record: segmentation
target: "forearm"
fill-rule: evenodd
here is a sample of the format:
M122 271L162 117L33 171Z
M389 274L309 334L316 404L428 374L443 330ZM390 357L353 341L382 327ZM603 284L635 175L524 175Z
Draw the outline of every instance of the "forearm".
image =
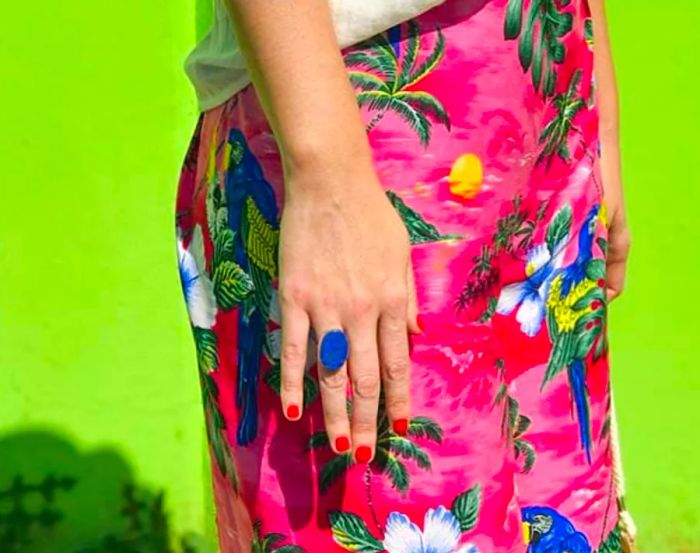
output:
M360 166L364 163L371 164L371 152L357 102L344 65L333 27L328 0L228 0L238 41L249 68L254 86L278 143L286 173L311 166L335 164Z
M589 4L591 9L593 19L595 39L595 65L594 69L597 88L597 101L600 123L599 130L601 145L601 167L606 203L614 209L612 217L624 218L624 211L621 164L619 106L617 84L605 13L604 0L590 0Z

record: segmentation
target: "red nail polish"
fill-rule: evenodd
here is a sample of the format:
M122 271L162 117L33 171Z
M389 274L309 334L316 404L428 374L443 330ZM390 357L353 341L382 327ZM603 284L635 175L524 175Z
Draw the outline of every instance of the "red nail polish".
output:
M335 439L335 448L338 453L343 453L347 452L350 448L350 443L349 439L345 436L341 436Z
M418 314L416 318L416 322L419 329L421 333L423 333L425 329L425 319L423 315L419 314Z
M370 460L372 453L371 447L366 446L361 446L356 449L355 454L355 461L358 463L366 463Z
M287 408L286 413L288 419L295 420L299 417L300 413L300 407L294 404L290 404Z
M408 420L404 418L393 421L393 432L401 436L405 436L407 432L408 428Z

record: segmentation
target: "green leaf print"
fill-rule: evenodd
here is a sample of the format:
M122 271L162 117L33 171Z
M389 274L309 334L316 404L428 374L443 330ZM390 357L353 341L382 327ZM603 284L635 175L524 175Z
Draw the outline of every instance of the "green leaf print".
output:
M624 551L622 543L620 527L616 527L606 538L599 548L596 551L596 553L623 553Z
M579 96L578 89L583 71L577 70L572 77L566 92L559 94L553 99L552 104L556 111L554 115L544 127L538 139L539 143L543 148L537 159L538 164L546 160L548 165L556 155L563 161L568 163L570 161L569 136L572 130L580 132L574 125L574 120L580 111L587 106L585 99Z
M481 499L481 487L477 484L466 492L458 496L453 502L451 510L454 515L458 520L460 524L460 528L462 532L466 532L474 528L478 522Z
M305 549L299 546L290 544L278 546L278 544L286 539L286 536L279 533L269 533L263 537L261 534L262 522L258 520L253 525L253 538L251 544L251 553L305 553Z
M607 336L602 331L600 336L596 343L593 355L593 359L597 360L604 355L607 351L608 342L607 341Z
M598 237L596 241L603 254L603 255L607 257L608 249L608 244L607 240L602 237Z
M546 98L554 94L557 76L554 65L564 62L566 51L561 38L573 28L573 14L561 10L556 0L532 0L526 9L522 0L509 0L506 10L504 26L504 39L509 40L519 39L518 50L519 61L524 72L531 71L533 87ZM567 6L568 2L560 2L561 7Z
M563 370L570 365L575 357L576 345L575 334L572 332L562 332L554 342L543 381L541 385L541 390L556 376Z
M536 453L533 447L523 436L533 423L529 417L520 414L518 401L508 394L508 384L502 383L496 396L495 406L504 401L504 406L501 424L501 431L506 440L507 445L512 442L515 459L519 460L521 456L525 459L520 468L521 473L527 473L532 469L536 460ZM502 373L501 378L505 378Z
M326 493L342 476L353 463L351 455L346 454L336 456L325 464L319 473L319 489L321 493ZM314 434L310 440L310 445L313 447L330 446L328 443L321 443L324 441Z
M204 372L208 372L218 369L218 363L217 340L216 334L212 330L198 327L193 327L192 329L195 341L198 362L200 370Z
M504 35L507 40L513 40L517 38L520 32L522 25L522 16L523 0L510 0L507 6L504 31Z
M405 492L409 489L410 483L410 478L406 467L391 450L383 449L377 449L375 456L378 464L382 466L382 472L389 480L393 488L401 492ZM423 452L424 457L428 457Z
M593 281L604 280L606 276L606 264L604 260L600 259L593 259L589 261L586 267L586 276Z
M570 233L573 219L573 214L571 206L567 204L556 212L547 230L546 237L546 244L552 256L558 247L567 237Z
M252 294L254 287L252 280L237 264L231 261L225 261L216 267L213 275L214 287L214 292L218 305L224 310L230 309L240 304L245 299Z
M229 445L226 436L226 423L219 409L217 401L219 392L217 384L210 373L200 372L200 381L203 398L207 436L215 461L221 473L229 477L233 490L238 492L238 482Z
M600 327L594 327L579 334L576 345L575 358L580 359L585 359L591 351L595 340L601 333Z
M246 199L246 209L243 224L243 233L245 244L246 253L254 264L260 269L266 272L270 279L274 279L277 275L277 251L279 235L279 231L274 229L264 218L251 196Z
M421 216L418 212L411 208L393 191L387 189L386 194L392 204L402 219L406 227L409 234L409 238L412 245L433 242L450 239L460 238L460 236L452 234L444 235L440 233L436 227Z
M329 514L330 521L334 538L337 543L348 550L356 552L373 553L384 551L383 544L371 534L363 520L355 514L335 511Z
M441 102L431 94L411 88L435 68L444 55L445 47L445 40L440 28L436 30L437 37L435 45L422 62L418 65L418 56L421 50L422 35L416 21L410 21L406 24L408 35L405 44L403 58L396 52L388 38L387 32L381 33L361 43L344 57L346 66L353 69L348 72L351 84L358 90L356 98L359 105L377 113L368 124L366 129L369 133L389 111L401 117L417 135L422 145L427 148L431 138L432 119L442 124L449 130L450 122L448 114Z
M426 417L418 416L410 420L407 432L407 436L422 439L427 439L439 444L441 444L443 439L443 432L439 425L434 421Z
M599 287L593 287L582 297L577 302L572 305L572 310L579 311L592 307L592 303L596 301L600 302L602 308L605 298L605 293L603 289ZM577 329L581 329L581 322L587 322L583 316L577 323Z
M234 254L235 244L235 233L230 229L226 228L219 231L213 241L214 243L214 249L212 259L212 266L215 268L225 261L235 262Z
M392 431L387 417L383 400L380 403L377 421L377 439L375 457L371 464L371 468L387 477L394 488L401 492L408 492L410 483L404 461L413 461L420 469L429 470L431 463L427 452L413 440L427 440L440 444L443 438L443 432L437 423L427 417L416 417L409 420L406 436L400 436ZM319 474L319 488L323 494L353 465L352 454L346 453L334 457L323 466ZM328 439L325 430L312 435L309 441L309 448L316 449L329 447ZM371 471L366 482L369 491Z
M592 50L594 47L594 32L593 21L591 18L587 18L584 23L584 34L585 40L588 46Z
M319 389L318 384L314 378L309 374L305 373L303 382L304 392L304 406L307 407L319 396ZM279 396L281 392L281 369L278 361L268 370L264 377L264 380L269 387Z
M516 461L519 460L521 456L524 458L524 462L521 471L524 474L530 473L536 461L536 453L534 447L527 441L518 439L514 443Z

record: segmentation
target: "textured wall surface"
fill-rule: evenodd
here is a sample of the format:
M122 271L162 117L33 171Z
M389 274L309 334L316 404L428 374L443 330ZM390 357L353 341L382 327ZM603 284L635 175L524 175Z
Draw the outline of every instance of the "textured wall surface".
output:
M0 534L20 552L72 552L87 545L93 551L111 551L106 544L129 540L147 545L155 553L186 536L203 552L212 529L194 355L177 279L172 211L178 170L196 115L193 96L181 70L182 60L210 13L204 0L197 7L187 0L124 1L101 4L79 0L61 2L5 3L0 28L0 160ZM689 0L610 2L609 12L623 100L625 177L634 242L628 290L612 311L612 342L615 382L631 506L640 527L645 552L686 553L700 551L700 465L698 460L700 372L696 370L698 323L696 300L700 266L697 218L700 189L698 166L700 109L697 101L700 6ZM9 525L4 517L17 497L27 515ZM64 516L53 525L38 516L42 509Z

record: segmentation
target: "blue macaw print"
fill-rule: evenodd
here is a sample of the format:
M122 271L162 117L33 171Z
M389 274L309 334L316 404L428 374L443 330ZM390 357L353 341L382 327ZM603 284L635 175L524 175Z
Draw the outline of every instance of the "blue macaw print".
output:
M531 337L538 334L546 319L552 345L552 349L542 387L560 372L566 369L577 418L581 443L587 459L590 464L592 444L585 361L589 348L579 347L580 329L579 321L597 310L595 300L585 301L594 293L601 306L604 295L599 289L599 283L591 278L588 273L593 257L593 250L597 225L601 217L601 206L597 203L589 211L578 233L578 250L576 258L566 266L561 266L563 250L569 242L571 217L569 207L558 211L548 232L547 243L535 246L528 253L525 280L504 286L500 293L496 308L497 314L508 315L517 309L516 320L520 323L522 332Z
M592 553L592 548L584 534L576 530L573 524L565 517L552 508L536 506L522 508L522 517L527 547L527 553Z
M237 443L243 446L250 444L258 433L258 389L263 351L267 330L272 283L276 270L276 252L270 256L268 252L259 252L265 248L276 248L276 233L279 228L277 203L273 188L264 176L260 164L251 151L242 132L237 129L231 129L228 139L230 152L225 181L225 188L228 212L228 224L235 234L235 262L251 277L254 284L253 294L243 302L238 312L238 347L236 404L240 412L237 430ZM267 262L262 262L261 258L267 258Z
M558 328L556 334L552 333L553 345L549 368L545 382L564 366L567 370L569 384L575 407L581 443L589 463L591 462L591 451L592 445L588 393L586 385L586 368L584 359L577 355L575 346L576 338L574 327L582 312L572 307L580 298L597 285L587 275L588 265L593 257L593 245L601 207L597 203L590 210L579 233L578 240L578 254L574 261L565 267L555 270L552 275L547 300L548 307L552 312Z
M569 265L556 271L552 276L552 280L558 275L562 274L562 284L561 293L563 297L569 295L574 287L582 282L586 277L587 266L593 257L593 247L596 229L598 224L600 212L600 205L596 204L591 207L585 219L578 236L578 253L576 259Z

